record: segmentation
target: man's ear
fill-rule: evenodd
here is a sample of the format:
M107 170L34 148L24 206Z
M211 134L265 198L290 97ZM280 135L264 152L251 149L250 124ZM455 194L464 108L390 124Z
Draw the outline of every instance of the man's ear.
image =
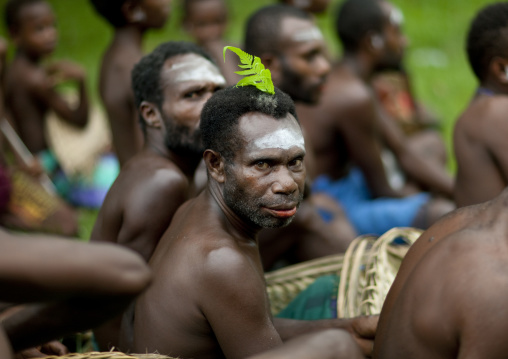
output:
M380 33L369 31L363 38L360 43L361 43L361 47L367 50L368 52L373 53L378 53L382 50L383 50L385 45L385 41L383 37Z
M498 56L496 56L490 61L489 68L489 73L493 75L497 80L498 81L503 84L508 84L508 59L503 58Z
M126 1L125 1L121 7L121 10L124 16L128 23L138 23L143 21L146 19L146 15L144 11L139 5L136 1L128 0Z
M214 151L210 149L205 149L203 156L206 167L209 174L213 179L219 183L224 183L225 179L225 164L224 159L219 153Z
M144 121L147 127L158 128L162 128L162 117L158 108L154 104L149 102L144 101L139 105L139 110Z
M266 53L262 55L261 54L260 59L265 68L269 69L271 73L272 82L274 83L274 86L278 87L281 82L282 76L281 72L282 66L279 56L272 54L271 54Z

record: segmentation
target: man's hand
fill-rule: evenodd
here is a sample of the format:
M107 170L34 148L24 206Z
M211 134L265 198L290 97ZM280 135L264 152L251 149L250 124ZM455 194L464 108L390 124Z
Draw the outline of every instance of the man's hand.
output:
M17 359L21 359L40 358L45 357L48 355L54 355L59 356L67 354L69 352L66 346L58 341L52 341L40 346L36 347L27 349L17 353L15 357Z
M360 347L364 355L368 357L372 356L374 340L377 328L379 318L378 314L374 316L365 316L353 318L351 320L351 324L348 329L351 334L357 343Z
M51 64L46 67L46 71L52 80L54 86L60 83L65 81L72 80L81 81L85 79L86 74L84 69L80 66L71 62L61 60L63 61L58 61Z

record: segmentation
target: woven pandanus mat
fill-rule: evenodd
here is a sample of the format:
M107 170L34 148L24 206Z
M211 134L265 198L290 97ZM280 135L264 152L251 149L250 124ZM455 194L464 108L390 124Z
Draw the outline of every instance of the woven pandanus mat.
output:
M60 356L47 356L43 359L105 359L178 359L175 358L158 354L127 354L120 352L89 352L87 353L71 353L66 355Z
M415 228L392 228L377 239L366 237L359 237L353 241L344 255L343 264L340 273L341 279L338 292L337 311L339 317L346 318L362 315L379 314L387 294L394 280L403 259L412 244L416 241L423 231Z

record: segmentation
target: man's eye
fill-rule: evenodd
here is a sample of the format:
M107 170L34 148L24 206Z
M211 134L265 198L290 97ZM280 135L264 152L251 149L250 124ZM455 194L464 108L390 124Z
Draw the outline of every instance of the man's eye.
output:
M260 169L264 170L269 168L270 167L268 163L269 162L262 161L260 161L256 163L256 167L259 169Z
M186 98L193 99L198 97L199 95L199 93L195 91L187 93L186 93L184 97Z
M292 167L296 167L297 168L301 167L303 163L302 159L296 159L292 161L291 161L289 165Z

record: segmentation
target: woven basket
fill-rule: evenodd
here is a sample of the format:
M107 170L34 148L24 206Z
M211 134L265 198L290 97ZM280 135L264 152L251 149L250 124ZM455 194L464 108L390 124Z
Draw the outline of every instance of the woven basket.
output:
M272 315L276 315L284 308L302 291L315 281L319 277L324 275L333 274L340 272L343 262L343 254L338 255L333 255L312 260L302 263L290 266L271 272L265 274L267 291L270 302Z
M356 238L350 245L345 254L333 255L290 266L265 274L268 295L270 302L272 315L276 315L284 308L302 291L315 281L318 277L331 274L339 274L341 278L338 296L338 317L346 317L379 313L383 302L404 256L412 243L418 238L422 231L414 228L394 228L378 238L371 235L364 235ZM398 238L402 239L405 244L394 244L393 241Z
M66 355L60 356L47 356L43 358L45 359L82 359L177 359L175 358L158 354L127 354L119 352L89 352L87 353L71 353Z
M346 318L362 315L379 314L387 294L394 280L403 258L411 246L424 231L413 228L393 228L377 239L370 237L359 237L352 242L344 256L343 264L340 274L341 279L338 292L337 311L339 317Z

